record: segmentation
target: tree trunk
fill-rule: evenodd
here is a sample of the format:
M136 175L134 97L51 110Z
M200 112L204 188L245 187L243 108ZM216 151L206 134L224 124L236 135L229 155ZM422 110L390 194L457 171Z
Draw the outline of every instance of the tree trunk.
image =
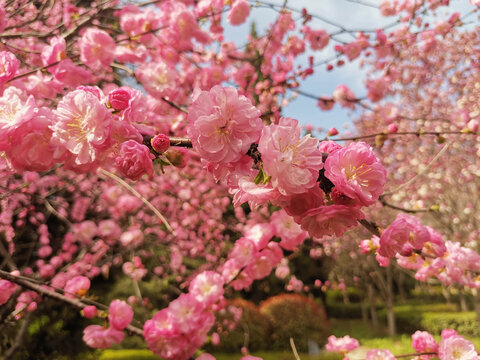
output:
M442 293L445 299L447 304L451 304L452 303L451 298L451 296L449 288L443 285L442 286Z
M472 289L475 301L475 309L477 321L477 325L480 326L480 291L477 290L479 289Z
M368 288L368 295L370 311L370 315L372 323L372 327L374 331L378 331L378 315L377 317L375 298L374 289L373 285L369 283L367 286Z
M386 303L387 316L388 332L389 336L392 337L396 335L396 330L394 310L394 305L393 282L392 269L390 265L386 270L387 276L387 290L385 299Z
M465 289L459 289L459 294L460 310L463 312L468 312L469 310L468 305L466 301L464 290Z
M362 303L361 301L361 306L362 322L365 324L369 323L368 322L368 311L367 304L365 300L366 300L364 297Z
M399 272L397 279L397 282L399 293L400 298L402 302L406 301L407 298L405 288L405 275L403 272Z
M350 304L350 301L347 290L346 288L342 290L343 300L344 304Z

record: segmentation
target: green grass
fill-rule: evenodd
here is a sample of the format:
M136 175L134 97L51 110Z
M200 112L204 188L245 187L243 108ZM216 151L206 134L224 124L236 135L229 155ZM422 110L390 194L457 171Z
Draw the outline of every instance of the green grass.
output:
M148 350L105 350L100 357L99 360L159 360L159 357L158 357ZM294 360L295 358L292 352L259 352L251 355L260 357L264 360ZM326 353L318 356L310 356L306 354L299 354L302 360L340 360L344 358L338 354L330 353ZM238 353L236 354L213 354L217 360L238 360L243 356Z
M156 360L160 359L149 350L136 349L128 350L124 349L120 350L110 350L108 349L103 351L99 359L100 360Z

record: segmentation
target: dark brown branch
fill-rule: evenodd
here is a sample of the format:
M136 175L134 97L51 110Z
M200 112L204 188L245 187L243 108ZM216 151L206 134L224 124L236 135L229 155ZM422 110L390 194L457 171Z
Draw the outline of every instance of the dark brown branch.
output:
M329 140L336 141L354 141L371 138L374 138L380 135L387 136L395 136L414 135L418 137L425 135L435 136L446 135L480 135L479 133L474 132L452 131L444 131L440 132L432 131L426 131L421 130L417 131L408 131L392 133L382 132L371 134L357 136L353 137L339 138L332 138Z
M68 304L78 309L83 309L88 305L84 303L78 299L73 299L61 294L47 289L40 285L31 282L22 277L23 278L18 277L0 269L0 278L10 281L30 290L34 291L41 295L63 302ZM125 329L127 332L143 337L143 330L132 325L128 325Z
M183 147L188 148L192 148L193 146L191 140L187 138L175 137L170 137L170 145L173 146Z
M358 220L359 224L360 224L372 234L377 236L380 237L380 228L375 222L369 221L365 219L360 219L362 220Z
M409 213L422 213L434 211L434 209L432 208L412 209L408 209L397 206L389 203L385 200L383 196L380 196L379 199L380 202L383 206L387 207L404 212Z

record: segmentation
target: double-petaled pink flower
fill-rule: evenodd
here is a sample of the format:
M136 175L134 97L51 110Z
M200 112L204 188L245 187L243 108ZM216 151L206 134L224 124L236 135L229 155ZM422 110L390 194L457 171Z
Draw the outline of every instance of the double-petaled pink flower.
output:
M244 95L238 95L236 88L223 88L215 85L209 92L196 90L193 97L193 101L189 109L187 131L195 149L204 160L215 163L231 163L239 161L248 151L251 144L257 141L260 135L263 125L260 118L260 113Z

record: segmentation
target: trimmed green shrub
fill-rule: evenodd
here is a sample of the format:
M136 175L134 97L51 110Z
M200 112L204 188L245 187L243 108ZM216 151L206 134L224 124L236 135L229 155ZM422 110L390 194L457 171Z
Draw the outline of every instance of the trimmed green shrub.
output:
M228 304L224 310L216 314L217 320L217 326L213 329L219 332L221 343L214 347L210 345L207 349L216 352L240 353L241 347L247 346L250 351L268 350L272 327L269 317L261 313L258 308L254 303L241 299L234 299ZM233 324L233 314L227 310L231 306L242 309L242 316L233 329L229 329L229 324Z
M475 312L455 312L456 304L425 304L423 305L408 305L396 306L394 309L397 328L400 333L412 333L418 330L422 330L427 331L433 334L439 335L443 329L449 328L454 329L463 335L468 336L480 336L480 327L477 321ZM383 308L379 313L379 319L386 323L386 312Z
M330 334L328 321L324 309L318 305L315 301L307 297L296 294L283 294L268 299L260 305L260 311L269 317L273 327L271 340L272 348L276 350L286 349L290 349L290 338L293 338L298 351L307 351L308 347L308 339L311 339L321 346L325 344L328 336Z
M434 313L427 312L422 314L421 327L425 330L433 334L440 334L442 330L448 328L457 330L462 336L480 336L480 329L475 312L451 313L453 312L441 313Z

